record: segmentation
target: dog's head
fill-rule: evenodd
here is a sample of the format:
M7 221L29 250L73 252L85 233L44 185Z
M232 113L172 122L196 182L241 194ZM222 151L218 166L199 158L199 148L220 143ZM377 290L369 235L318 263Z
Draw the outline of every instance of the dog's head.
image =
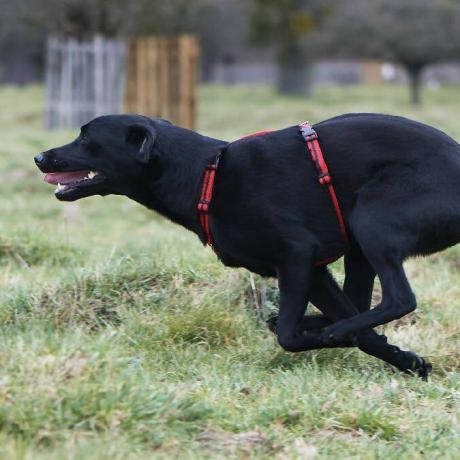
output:
M36 156L35 161L39 169L46 174L44 180L51 184L57 185L55 192L56 198L63 201L72 201L93 195L122 194L126 195L131 194L141 178L146 167L154 162L155 154L156 126L160 123L166 123L162 120L153 120L137 115L110 115L98 117L82 127L79 136L72 142L61 147L51 149Z

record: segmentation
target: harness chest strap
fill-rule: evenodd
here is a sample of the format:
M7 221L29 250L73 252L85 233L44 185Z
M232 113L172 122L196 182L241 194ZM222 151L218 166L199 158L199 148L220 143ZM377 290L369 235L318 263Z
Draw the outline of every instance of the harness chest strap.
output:
M221 152L220 151L212 163L208 165L205 170L202 185L200 198L197 207L200 222L205 238L205 244L213 247L213 240L209 224L209 207L212 199L216 172L218 167Z
M346 243L348 243L349 239L337 196L333 187L332 180L319 143L317 133L307 121L298 126L306 142L307 148L318 171L318 179L320 184L327 186L336 214L340 230ZM211 232L209 222L209 208L212 200L215 178L220 158L222 152L219 152L211 163L206 167L203 178L200 198L197 207L199 219L205 239L205 245L209 245L215 250L214 243ZM271 131L261 131L244 137L251 137L265 134ZM318 264L325 264L337 259L337 257L318 262Z
M344 239L347 244L349 243L349 239L344 221L343 216L337 196L334 189L331 176L326 163L318 140L318 135L308 122L305 122L299 125L302 135L306 142L307 148L317 169L319 184L327 186L335 211L340 230Z

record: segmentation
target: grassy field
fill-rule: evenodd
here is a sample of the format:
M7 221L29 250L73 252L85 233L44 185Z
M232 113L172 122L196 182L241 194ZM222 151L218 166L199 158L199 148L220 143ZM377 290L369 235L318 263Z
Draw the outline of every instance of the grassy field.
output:
M301 459L456 459L460 458L460 319L457 311L460 305L460 253L456 248L427 259L408 262L407 269L420 305L414 314L384 329L392 342L420 353L432 362L435 370L429 383L394 372L386 365L355 350L334 350L294 354L283 352L264 326L263 317L276 308L276 284L267 282L267 303L258 311L248 271L225 269L194 236L122 197L95 197L64 205L53 198L53 187L46 185L32 163L33 154L72 139L76 132L47 132L42 129L43 92L39 86L21 89L0 88L0 324L0 458L7 459L254 458ZM311 100L277 97L269 89L203 87L200 92L199 131L229 140L258 129L280 128L307 119L313 122L348 111L375 111L400 114L433 124L460 140L460 88L446 88L426 94L423 108L413 109L406 103L406 88L392 87L326 89L319 87ZM341 264L333 266L337 277L342 279ZM263 282L255 277L256 290Z

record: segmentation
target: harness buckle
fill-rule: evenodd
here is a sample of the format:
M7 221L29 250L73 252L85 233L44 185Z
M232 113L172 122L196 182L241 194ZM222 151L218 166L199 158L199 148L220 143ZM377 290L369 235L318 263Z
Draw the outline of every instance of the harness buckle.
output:
M318 139L318 136L316 132L312 127L311 125L307 124L301 124L300 127L301 132L305 140L308 141L314 140Z
M199 212L204 212L204 213L208 212L209 208L210 202L209 200L201 199L203 200L199 200L198 205L197 207Z
M330 172L325 172L327 173L322 173L318 176L319 182L322 185L330 185L332 182L332 178L329 173Z

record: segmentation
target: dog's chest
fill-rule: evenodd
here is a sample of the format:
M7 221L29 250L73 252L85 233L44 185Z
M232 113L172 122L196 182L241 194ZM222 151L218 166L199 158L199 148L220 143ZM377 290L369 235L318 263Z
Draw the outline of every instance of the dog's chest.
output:
M223 251L216 250L216 254L220 260L225 266L237 268L245 268L250 271L264 277L276 277L276 272L275 268L271 264L259 259L259 260L253 258L247 257L236 257L227 252Z

